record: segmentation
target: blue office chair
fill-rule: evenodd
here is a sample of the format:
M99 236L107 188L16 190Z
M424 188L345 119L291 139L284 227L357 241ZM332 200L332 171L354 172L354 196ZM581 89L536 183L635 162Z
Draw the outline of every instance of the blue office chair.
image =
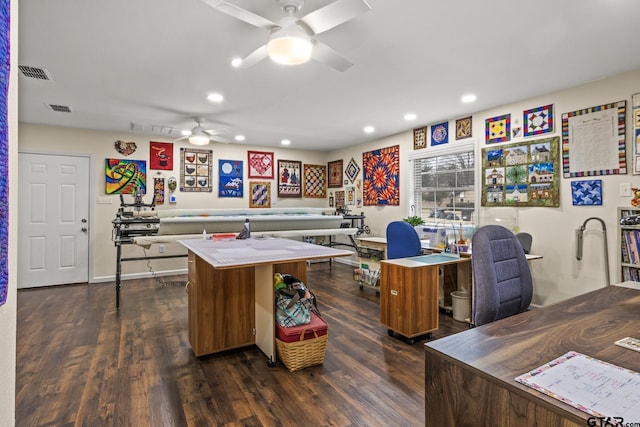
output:
M487 225L478 229L472 237L473 251L472 260L473 282L472 325L478 326L526 311L530 305L533 294L533 283L525 253L517 237L507 228L497 225Z
M394 221L389 223L386 229L387 253L386 255L388 259L400 258L416 256L420 255L421 251L421 245L419 237L413 226L404 221Z

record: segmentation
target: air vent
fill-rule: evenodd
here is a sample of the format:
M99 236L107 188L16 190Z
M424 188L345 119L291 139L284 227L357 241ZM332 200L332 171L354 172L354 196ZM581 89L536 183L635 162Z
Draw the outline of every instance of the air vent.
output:
M49 108L53 111L58 112L71 113L71 109L67 106L54 104L49 104Z
M41 80L53 80L48 70L44 68L35 67L29 66L19 65L18 67L22 74L26 77Z

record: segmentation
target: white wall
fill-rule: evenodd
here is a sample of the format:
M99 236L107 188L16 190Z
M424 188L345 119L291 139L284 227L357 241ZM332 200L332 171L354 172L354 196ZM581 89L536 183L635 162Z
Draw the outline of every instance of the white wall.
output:
M513 120L519 118L521 126L523 110L553 103L555 110L555 132L543 136L561 136L561 117L563 113L622 100L627 100L627 174L592 177L603 180L603 206L572 206L570 182L580 178L569 179L561 178L560 197L560 206L556 208L526 207L516 208L519 229L534 235L532 251L545 257L531 264L535 285L534 304L545 305L604 286L606 282L602 232L598 222L590 222L584 235L584 249L582 262L575 259L575 230L581 226L585 219L593 216L601 218L606 222L611 283L621 281L620 273L617 267L617 207L630 207L631 197L619 197L619 184L630 183L632 187L640 187L640 175L631 175L632 134L631 95L640 92L640 69L621 75L601 80L575 88L529 99L520 102L473 114L473 139L479 142L479 150L485 147L484 140L485 119L510 113ZM352 156L361 165L363 152L399 144L401 160L401 206L365 207L356 210L365 214L373 236L383 236L388 222L401 219L410 214L408 201L411 196L408 186L409 174L413 173L409 168L408 155L413 149L413 134L411 130L397 135L381 139L372 143L343 149L329 154L328 161L342 158L345 166ZM456 118L451 118L449 128L454 129ZM481 170L478 162L476 179L480 179ZM508 144L524 140L520 137L510 140ZM417 123L416 128L431 123ZM450 139L449 144L456 144L455 140ZM481 208L481 217L486 209ZM530 136L527 141L536 140Z
M18 60L18 11L17 2L10 2L11 50L10 56L11 64L10 85L8 97L8 114L9 148L8 157L10 162L8 179L10 184L9 199L9 243L8 252L9 286L6 304L0 307L0 427L7 427L15 425L16 333L17 283L15 274L16 270L17 249L16 244L17 220L17 194L15 185L18 175L16 165L18 145L18 77L16 72Z
M112 223L119 206L119 195L105 195L105 158L147 160L147 195L144 202L151 202L153 179L159 171L166 179L173 176L180 180L180 147L192 146L185 142L174 143L174 171L149 170L149 141L170 142L171 138L134 134L124 134L29 124L20 124L19 152L65 153L80 155L91 155L92 161L93 198L91 202L90 234L91 248L90 282L112 281L115 277L116 250L112 240ZM177 203L169 205L167 201L156 209L190 209L195 208L210 209L249 208L248 182L255 180L245 178L244 198L219 198L217 191L218 178L217 165L219 159L243 160L244 176L247 177L247 150L273 151L276 164L278 159L299 160L308 164L326 164L326 153L288 149L267 149L261 147L233 144L212 143L202 148L213 150L214 192L192 193L176 191ZM277 198L276 180L272 180L272 207L328 207L328 199L298 198ZM153 272L180 273L186 272L186 258L176 258L149 262ZM122 263L123 279L149 275L146 261ZM115 150L114 143L119 140L136 142L137 150L126 158ZM145 255L144 249L134 245L123 245L123 257L139 257ZM178 244L166 245L166 254L184 253L184 249ZM157 247L153 247L145 253L158 256ZM99 199L111 202L110 204L98 203ZM133 202L131 196L126 196L126 202Z

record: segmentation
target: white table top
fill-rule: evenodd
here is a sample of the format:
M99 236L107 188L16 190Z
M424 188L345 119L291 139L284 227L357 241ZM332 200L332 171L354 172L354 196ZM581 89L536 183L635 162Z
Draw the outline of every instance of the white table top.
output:
M227 240L201 239L179 240L178 242L197 255L215 268L221 269L266 264L324 258L330 258L342 256L351 256L353 252L293 240L276 238L251 238L249 239L231 239Z

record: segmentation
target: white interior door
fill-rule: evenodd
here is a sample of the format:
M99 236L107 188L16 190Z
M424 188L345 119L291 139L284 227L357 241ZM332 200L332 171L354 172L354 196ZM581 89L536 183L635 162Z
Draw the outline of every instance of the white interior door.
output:
M19 169L18 282L17 287L22 288L88 282L89 244L89 202L90 158L77 156L19 153Z

